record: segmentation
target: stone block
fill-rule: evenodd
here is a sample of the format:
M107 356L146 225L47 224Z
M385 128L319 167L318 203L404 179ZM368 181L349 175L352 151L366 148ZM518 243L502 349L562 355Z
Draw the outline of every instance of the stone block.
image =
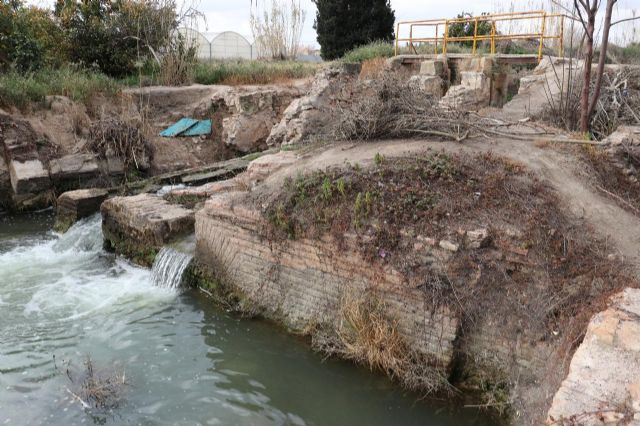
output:
M418 75L412 76L409 80L409 84L417 88L426 94L438 99L442 98L444 89L444 81L441 77L437 76L425 75Z
M9 164L9 169L12 186L15 194L19 195L26 194L30 194L44 191L50 188L51 184L49 174L40 160L35 159L22 162L20 161L11 161Z
M99 189L89 189L70 191L64 193L58 197L57 202L56 229L63 231L67 229L70 225L83 218L88 217L95 213L99 212L101 204L105 201L108 196L108 191L105 189Z
M445 74L446 67L445 66L445 62L441 60L429 60L421 62L420 74L428 76L437 76L442 78Z
M126 197L116 197L106 200L101 207L103 222L103 234L107 245L117 253L128 257L135 262L149 267L157 251L165 244L192 233L194 229L194 212L179 205L170 204L161 197L149 194L141 194L136 196Z
M272 111L267 110L251 115L246 113L236 114L223 120L223 134L222 139L226 145L243 153L247 153L266 148L266 141L270 134L272 128L276 123L276 118Z
M91 154L72 154L60 158L51 160L50 163L50 170L51 176L54 181L63 180L86 179L96 177L101 172L96 157Z
M569 373L554 397L548 416L555 419L563 418L568 419L575 415L580 416L581 424L588 425L602 425L603 413L610 415L608 419L617 424L625 407L629 409L639 405L640 394L638 382L640 374L640 320L635 312L640 311L640 290L628 288L612 299L611 307L591 318L585 337L571 360Z

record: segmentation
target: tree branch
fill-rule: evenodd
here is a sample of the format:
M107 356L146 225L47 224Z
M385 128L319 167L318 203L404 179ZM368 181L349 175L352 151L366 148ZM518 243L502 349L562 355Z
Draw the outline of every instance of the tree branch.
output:
M632 17L619 20L612 23L611 22L611 26L617 25L617 24L630 21L639 20L640 20L640 16L634 16L636 17Z

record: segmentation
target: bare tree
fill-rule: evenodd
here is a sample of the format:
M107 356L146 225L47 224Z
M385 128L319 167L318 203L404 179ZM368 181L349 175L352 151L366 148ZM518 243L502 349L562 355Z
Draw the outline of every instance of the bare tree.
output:
M288 59L296 57L306 16L305 10L301 7L300 0L265 0L261 9L257 0L254 8L252 3L250 22L253 35L260 56L265 56L274 59ZM269 8L266 4L271 3Z
M589 131L590 122L600 96L611 27L617 24L640 18L640 17L633 17L612 22L613 10L618 0L606 0L606 6L605 17L603 22L601 46L600 45L598 64L595 76L594 90L591 96L592 67L593 63L595 30L596 17L601 4L601 0L574 0L574 6L577 12L579 20L583 26L585 31L584 68L584 83L582 89L580 108L580 130L585 133Z

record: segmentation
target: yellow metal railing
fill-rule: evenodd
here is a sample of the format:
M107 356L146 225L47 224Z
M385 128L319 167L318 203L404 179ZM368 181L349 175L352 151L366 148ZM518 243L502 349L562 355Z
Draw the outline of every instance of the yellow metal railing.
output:
M542 59L544 43L549 40L558 40L559 55L563 56L563 45L566 15L557 13L548 13L544 11L532 11L530 12L522 12L482 15L482 16L447 19L437 19L417 21L403 21L397 23L396 31L395 54L398 55L400 48L400 43L404 42L417 54L415 44L429 43L433 45L434 54L442 53L446 55L448 44L458 42L472 42L472 54L476 54L478 50L478 42L490 41L490 54L496 54L496 41L523 39L532 39L539 40L537 55L538 61ZM532 27L536 27L538 31L530 32L498 32L498 23L514 21L528 21ZM472 24L474 29L474 36L449 36L449 29L452 24ZM421 36L414 36L414 28L426 28L434 29L434 36L425 37ZM478 26L485 23L491 24L491 34L478 34ZM552 20L557 20L557 25L551 31L549 23ZM408 28L408 37L402 37L402 31ZM443 30L442 34L438 33Z

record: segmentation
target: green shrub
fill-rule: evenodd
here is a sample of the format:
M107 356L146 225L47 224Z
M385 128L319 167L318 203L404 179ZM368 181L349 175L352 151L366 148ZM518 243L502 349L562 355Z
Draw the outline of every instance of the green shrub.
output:
M624 51L622 52L623 58L623 62L629 64L640 64L640 42L635 42L637 43L632 43L622 49Z
M395 49L392 43L381 41L379 41L358 47L348 52L342 57L341 61L349 63L360 63L377 58L388 58L395 55Z
M478 20L477 32L476 34L475 23L474 21L457 22L449 24L448 33L448 37L471 37L477 34L478 36L491 34L492 29L491 22L484 20ZM462 13L457 16L457 19L465 19L474 17L472 15L463 11ZM455 42L467 46L473 46L473 41L462 41L460 42ZM482 13L481 17L489 14L487 13Z
M157 1L124 0L115 2L108 0L84 0L80 2L70 0L56 4L56 14L60 19L69 44L70 61L89 67L94 67L111 76L120 77L133 73L138 63L143 62L150 56L155 57L168 48L172 38L171 34L177 28L177 18L173 8Z

